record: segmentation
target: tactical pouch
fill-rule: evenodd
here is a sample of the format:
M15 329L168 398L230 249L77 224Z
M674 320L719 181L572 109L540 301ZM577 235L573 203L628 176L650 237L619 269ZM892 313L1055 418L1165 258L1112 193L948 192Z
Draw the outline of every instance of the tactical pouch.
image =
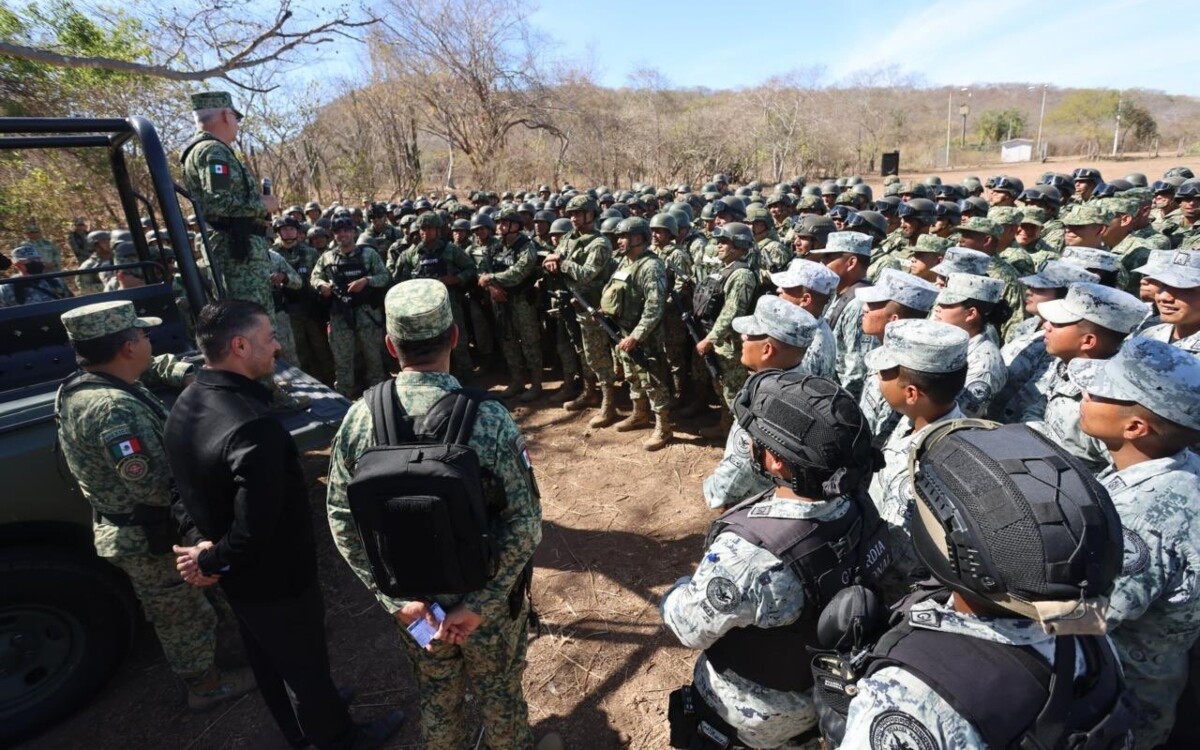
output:
M160 555L171 553L174 545L179 544L180 538L178 527L170 518L158 522L144 525L142 527L147 543L148 551L154 555Z
M686 685L670 693L668 701L669 745L673 748L690 748L692 740L697 736L697 728L700 720L695 705L696 697L691 685Z
M231 258L238 261L245 261L249 256L251 249L251 220L243 217L229 219L230 251Z

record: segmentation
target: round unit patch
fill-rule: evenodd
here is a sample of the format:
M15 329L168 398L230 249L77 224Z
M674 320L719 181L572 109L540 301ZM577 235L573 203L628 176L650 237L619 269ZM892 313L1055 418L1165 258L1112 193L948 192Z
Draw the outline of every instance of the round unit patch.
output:
M1146 543L1137 532L1127 527L1123 527L1122 532L1124 544L1124 558L1122 575L1135 575L1145 570L1149 564L1150 552Z
M116 468L119 477L128 481L138 481L142 479L147 475L149 468L148 460L144 457L139 455L134 455L126 458L119 462Z
M899 711L892 710L880 714L872 722L870 730L870 746L872 750L937 750L938 745L931 733L924 725L909 715Z
M706 598L710 605L717 611L723 613L730 613L736 609L741 597L739 591L730 579L722 577L716 577L709 582L706 589Z

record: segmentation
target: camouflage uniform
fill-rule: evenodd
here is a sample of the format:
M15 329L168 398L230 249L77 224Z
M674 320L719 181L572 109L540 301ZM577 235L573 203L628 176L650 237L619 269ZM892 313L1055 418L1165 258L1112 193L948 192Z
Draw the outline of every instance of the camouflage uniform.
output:
M290 249L278 243L271 248L285 259L301 278L303 286L299 294L299 301L288 301L290 322L299 367L323 382L334 383L334 364L329 344L324 312L316 293L311 287L311 275L319 259L318 251L303 241L298 241Z
M53 242L47 239L31 240L26 243L37 249L42 259L46 265L46 272L62 270L62 250Z
M334 301L330 316L329 344L334 360L335 388L343 395L353 399L356 390L355 371L355 355L357 349L361 354L365 367L365 388L386 378L380 345L384 335L380 309L368 299L356 307L342 307L342 303ZM366 246L356 246L347 253L337 248L324 251L314 267L310 281L314 288L321 284L333 284L339 256L359 261L363 264L368 281L367 288L360 291L358 295L371 295L388 286L390 280L385 266L375 250Z
M989 409L988 417L1006 424L1040 419L1044 411L1048 383L1044 382L1056 359L1046 351L1042 326L1043 322L1040 317L1030 317L1014 330L1013 337L999 352L1006 368L1005 384L997 393Z
M978 730L933 689L915 675L900 667L884 667L869 677L859 680L856 694L850 705L842 747L849 749L891 750L895 748L911 748L915 750L953 750L988 747ZM1011 645L1032 647L1044 659L1053 665L1056 636L1045 633L1037 623L1027 619L982 617L956 612L951 605L943 605L933 601L923 601L912 606L912 613L930 612L932 616L910 617L909 622L915 627ZM1087 665L1077 648L1076 677L1086 674Z
M571 286L593 306L599 305L601 291L608 280L612 249L607 239L594 231L582 233L576 229L561 238L556 254L561 257L559 272ZM611 343L608 337L592 319L584 313L578 312L584 360L588 371L595 376L601 386L611 386L615 378ZM564 344L560 343L560 353Z
M290 363L299 366L299 360L290 316L284 307L283 294L281 290L277 290L274 295L274 304L276 337L281 346L281 353L284 359ZM286 278L281 288L295 291L303 288L303 280L297 272L284 257L273 249L268 249L269 269L271 274L282 273Z
M0 285L0 308L17 306L24 304L33 304L67 298L73 296L60 278L40 278L27 281L18 281Z
M665 305L662 330L662 339L665 356L672 380L677 386L688 376L691 345L691 340L684 323L678 305L668 301ZM653 249L663 259L672 293L685 310L690 310L692 269L692 257L686 250L673 242L665 247Z
M1079 459L1094 473L1101 471L1112 462L1111 456L1102 442L1084 433L1080 424L1080 407L1083 391L1079 384L1072 380L1068 363L1058 360L1046 386L1048 390L1042 420L1029 422L1029 426L1044 435Z
M465 295L466 315L470 318L476 357L482 361L487 361L496 351L496 327L498 323L492 315L493 307L486 293L477 292L473 289ZM465 251L475 264L478 273L484 273L489 258L495 255L499 250L501 243L498 238L492 237L484 246L474 241Z
M1162 323L1147 328L1141 332L1140 336L1170 344L1200 357L1200 331L1182 339L1175 339L1174 324Z
M217 230L216 225L225 225L231 220L252 220L260 230L267 213L262 201L257 179L251 175L229 146L210 134L202 131L198 133L185 145L181 159L185 186L199 203L208 222L210 251L222 276L228 297L256 302L266 309L274 325L272 292L269 280L270 271L267 240L261 231L251 232L247 238L248 248L244 256L235 258L231 232L224 228Z
M651 412L658 415L668 408L669 393L662 380L663 360L661 333L666 301L666 273L661 259L648 248L644 248L636 258L623 257L602 291L600 309L613 319L621 333L636 338L655 372L649 372L635 361L631 355L615 347L613 351L620 358L633 402L648 397Z
M1167 237L1170 241L1170 236L1178 229L1182 220L1182 209L1177 207L1170 212L1164 213L1161 208L1152 208L1149 214L1151 221L1151 228Z
M1035 244L1023 248L1029 255L1035 271L1040 271L1048 260L1057 259L1061 257L1061 251L1055 249L1043 240L1040 236Z
M747 370L741 363L741 338L732 328L733 318L749 315L754 304L758 281L752 271L739 268L729 275L723 286L724 301L720 311L705 337L714 344L713 351L719 360L721 394L722 402L731 409L733 401L748 376Z
M987 269L987 276L1006 282L1002 297L1008 304L1012 311L1011 315L998 332L1001 340L1008 340L1012 330L1025 318L1024 307L1024 301L1025 287L1020 281L1021 276L1013 266L1001 257L993 257Z
M491 522L498 551L498 571L485 588L462 597L432 593L429 598L448 611L460 601L484 620L460 647L433 640L431 651L423 650L401 626L399 636L418 679L424 745L433 748L468 748L471 730L464 715L465 681L469 677L487 729L485 743L495 750L527 750L533 743L521 681L527 644L527 607L523 605L515 618L510 614L509 597L541 538L541 507L523 436L505 407L494 400L481 403L469 444L503 490L507 504ZM375 442L369 407L360 400L352 406L332 443L327 502L329 523L335 544L352 569L391 615L408 603L385 595L375 587L367 557L348 506L347 489L359 456ZM388 333L402 340L421 340L437 336L453 322L445 288L422 279L399 284L385 300ZM400 372L395 381L396 394L406 414L421 416L441 397L461 386L448 372Z
M765 273L776 272L784 269L793 256L790 248L785 249L774 231L770 231L761 239L756 241L756 250L758 255L760 268Z
M732 628L753 626L771 628L788 626L804 615L807 599L802 581L773 554L730 532L719 534L708 546L694 574L680 579L665 594L659 606L665 625L685 647L701 650L708 648ZM700 655L693 670L693 685L703 700L737 731L741 741L752 747L777 748L816 725L816 716L810 692L787 692L766 688L729 671L722 672L712 667L705 655ZM756 503L755 511L763 517L785 519L805 518L818 521L838 519L849 510L850 502L844 497L822 502L803 502L776 500L772 492Z
M1005 261L1022 276L1029 275L1035 272L1037 265L1032 256L1026 249L1018 245L1014 244L1003 250L998 256Z
M99 270L113 265L113 258L102 258L98 253L93 253L79 265L79 270L97 269L95 273L89 274L82 274L76 277L80 295L97 293L103 291L104 286L115 273L111 271Z
M520 235L510 248L498 242L491 255L485 255L479 269L480 273L492 274L492 281L508 293L507 302L493 302L502 351L510 371L514 376L523 370L540 379L542 368L541 328L537 295L533 284L539 268L535 244L524 235Z
M95 513L113 517L133 513L138 506L168 509L172 500L172 482L162 440L167 410L142 382L119 388L110 376L85 373L61 387L56 402L58 441L69 469ZM96 514L93 529L96 553L126 573L148 619L152 622L172 671L186 679L201 677L214 663L216 618L201 589L184 584L176 571L174 553L151 553L143 527L131 525L119 526ZM70 337L75 340L95 338L131 328L159 324L159 318L137 318L131 302L111 302L79 307L62 316ZM155 359L145 379L179 387L193 367L165 354Z
M458 246L440 239L434 247L427 247L423 241L404 250L397 259L392 279L395 283L410 279L443 275L443 269L445 275L456 275L461 281L457 287L449 289L451 305L455 323L459 328L459 342L452 356L455 369L464 372L470 372L470 364L462 299L464 290L472 288L476 283L478 270L474 259Z
M402 232L390 223L386 223L381 231L376 232L372 224L368 223L367 228L357 237L356 244L362 245L366 244L376 249L381 258L385 258L388 252L396 243L405 241Z
M880 344L876 337L864 333L862 329L862 318L866 305L855 297L847 303L832 328L833 337L836 345L837 359L835 367L837 381L856 399L861 397L866 376L865 355ZM834 308L832 302L825 312L825 319L828 323L830 313ZM846 290L845 294L854 294L853 290Z
M968 366L966 383L958 399L959 406L967 417L983 417L987 412L996 394L1003 388L1007 378L1007 371L998 347L982 333L971 338L968 351Z
M1065 246L1065 226L1060 218L1054 217L1046 221L1041 232L1040 239L1053 251L1060 253Z
M828 323L823 317L817 320L817 329L815 333L813 342L805 353L802 364L806 371L812 374L836 380L837 350L833 334Z

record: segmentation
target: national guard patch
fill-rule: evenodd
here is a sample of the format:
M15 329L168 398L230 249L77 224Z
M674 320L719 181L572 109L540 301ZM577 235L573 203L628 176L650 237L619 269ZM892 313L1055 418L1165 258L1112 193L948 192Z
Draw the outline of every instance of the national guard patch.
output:
M736 610L741 598L739 591L730 579L722 577L716 577L709 582L706 589L706 597L708 602L716 611L727 614Z
M231 177L229 165L221 162L216 162L210 165L209 171L210 175L211 189L215 191L228 189L231 184Z
M914 718L900 711L892 710L879 714L872 722L870 729L870 749L875 750L937 750L938 744L928 729Z
M147 475L149 470L149 464L146 458L141 455L135 455L127 458L118 463L116 468L118 476L124 480L134 482L139 481Z
M1124 559L1122 575L1126 576L1135 575L1142 572L1148 567L1150 559L1150 551L1145 541L1137 532L1127 527L1123 527L1122 532L1124 543Z

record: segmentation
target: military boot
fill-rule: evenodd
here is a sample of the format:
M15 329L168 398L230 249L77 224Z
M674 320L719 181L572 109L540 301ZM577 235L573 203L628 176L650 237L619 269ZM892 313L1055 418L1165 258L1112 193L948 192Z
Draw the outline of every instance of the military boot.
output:
M519 397L518 401L522 403L530 403L540 398L543 392L542 381L542 372L539 370L531 372L531 381L529 390Z
M242 696L255 688L256 684L252 671L247 668L229 671L221 671L213 664L202 674L184 679L187 689L187 703L189 710L199 712L208 710L222 702Z
M588 379L584 383L584 387L582 393L574 399L563 404L563 408L568 411L580 411L600 405L600 392L598 391L596 381Z
M643 444L644 449L650 452L657 451L667 446L673 437L672 426L670 420L669 414L666 409L654 415L654 429L651 435Z
M565 379L563 383L552 396L548 399L550 404L563 404L579 397L582 387L578 378L573 378L569 380Z
M509 385L500 393L500 397L506 399L522 394L525 390L525 386L523 377L521 371L514 371L511 376Z
M616 425L617 432L626 432L645 428L652 425L648 398L643 396L633 402L633 412L627 417Z
M600 386L600 393L601 401L598 414L589 421L589 427L594 428L600 428L607 427L617 422L619 415L616 408L614 396L614 388L610 385Z

